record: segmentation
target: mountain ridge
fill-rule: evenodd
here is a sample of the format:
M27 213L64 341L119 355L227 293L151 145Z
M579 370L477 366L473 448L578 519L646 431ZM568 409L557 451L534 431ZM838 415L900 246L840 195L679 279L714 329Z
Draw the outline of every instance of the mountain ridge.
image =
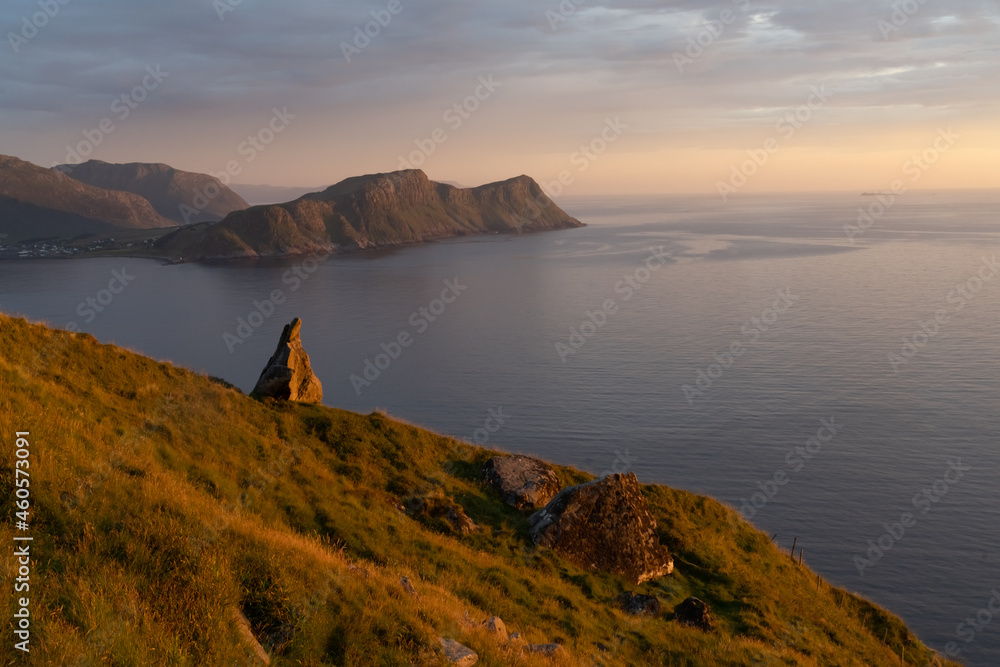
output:
M212 222L220 220L233 211L249 208L249 203L214 176L180 170L164 163L109 163L98 160L90 160L80 164L65 164L54 168L85 184L110 190L130 192L146 199L160 215L180 225L207 221ZM193 204L199 194L207 192L207 188L215 188L216 192L210 197L204 197L205 205L200 207Z
M397 246L462 235L492 233L519 233L579 227L584 225L558 207L529 176L521 176L472 188L460 188L432 181L420 169L351 177L318 192L310 193L286 203L256 206L232 213L218 223L191 226L164 236L156 245L158 250L187 260L234 259L288 256L333 249L367 249Z
M5 233L13 241L35 238L58 238L98 232L109 232L115 229L150 229L175 226L175 223L160 215L146 199L133 193L103 189L77 181L56 170L44 168L12 156L0 155L0 233Z

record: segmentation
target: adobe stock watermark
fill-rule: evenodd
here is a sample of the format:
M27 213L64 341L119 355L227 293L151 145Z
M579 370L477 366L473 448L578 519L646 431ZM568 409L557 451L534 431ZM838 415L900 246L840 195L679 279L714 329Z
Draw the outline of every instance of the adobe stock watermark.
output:
M697 33L688 37L687 45L683 52L673 52L672 57L679 73L684 73L684 68L692 64L704 55L723 35L728 27L735 22L737 15L731 8L721 10L718 20L707 21ZM746 14L750 6L750 0L731 0L742 13Z
M222 335L222 340L231 354L235 353L236 347L250 339L277 311L287 301L288 295L297 292L302 286L318 270L319 266L333 255L333 251L329 249L321 252L317 252L299 261L291 268L285 271L282 276L282 284L288 286L288 293L280 289L274 289L262 300L252 301L253 308L246 317L237 317L234 333L226 331Z
M583 173L608 150L610 146L618 140L629 126L621 121L619 116L612 119L606 118L603 127L591 141L579 147L579 149L570 156L570 162L576 169L576 173ZM562 170L557 176L557 180L540 184L546 195L552 199L556 199L564 192L564 188L573 184L577 177L571 170Z
M740 332L744 338L732 341L727 351L713 354L715 362L704 368L697 369L694 385L686 384L680 389L691 407L695 406L695 399L704 396L725 373L733 367L741 356L778 322L780 316L787 312L800 300L799 296L792 294L790 287L776 291L777 297L770 307L763 310L760 316L752 318L741 327Z
M109 110L119 122L124 122L171 74L162 70L160 65L146 67L145 74L138 84L114 99ZM112 117L105 117L99 121L96 128L82 131L84 139L73 146L67 144L64 163L72 165L79 164L94 153L95 149L102 144L106 137L116 131L117 127ZM52 167L58 166L60 162L52 162Z
M595 311L584 311L585 320L577 327L569 327L570 334L566 343L560 342L555 343L555 350L564 365L569 356L575 355L594 336L605 326L610 318L619 312L620 307L615 298L608 298ZM645 261L615 284L614 293L622 296L622 301L626 303L651 280L654 273L667 264L670 254L665 252L663 246L649 248L649 255Z
M555 10L550 9L545 12L545 16L548 22L550 29L553 33L557 31L559 25L566 22L579 11L582 6L586 4L587 0L562 0Z
M220 22L225 20L226 14L233 12L243 4L243 0L213 0L212 5L215 10Z
M894 33L900 32L913 16L917 14L922 7L927 3L927 0L900 0L893 3L892 7L893 11L888 20L881 18L877 21L877 26L884 40L888 40Z
M400 0L390 0L385 9L375 9L370 12L373 20L354 28L354 35L351 42L341 41L340 47L346 62L351 63L355 57L361 54L364 49L371 45L373 41L381 35L383 30L389 27L395 17L402 13L405 7Z
M788 450L784 458L787 469L779 469L768 479L757 484L759 490L752 494L749 499L741 496L739 513L745 521L749 521L772 500L776 497L782 487L790 483L793 474L801 472L809 461L819 455L824 445L830 443L844 426L836 422L836 417L820 419L820 426L814 436L809 437L803 445Z
M890 191L878 193L877 199L866 207L859 207L856 224L846 223L843 227L846 237L853 246L856 238L862 236L881 219L896 202L900 196L908 192L908 186L901 178L892 182ZM902 165L903 175L909 177L910 183L916 184L955 144L962 137L949 127L945 129L938 129L938 135L932 144L919 154L913 156Z
M990 591L991 596L986 602L983 607L960 623L956 627L955 633L957 638L967 645L973 642L979 633L983 632L992 622L995 616L1000 615L1000 592L995 588ZM949 642L945 647L944 652L948 657L953 659L958 657L962 651L957 642Z
M294 465L298 464L301 459L301 452L298 447L282 439L281 443L282 449L279 457L271 459L266 469L258 467L252 476L242 485L238 501L227 501L222 504L223 513L216 514L211 524L202 526L201 535L188 535L188 544L194 556L200 556L204 550L216 543L220 535L232 523L232 518L252 508L254 502L265 492L276 485Z
M371 386L402 354L404 350L412 345L416 336L422 335L445 313L449 305L453 304L469 286L460 284L458 276L452 280L445 280L439 297L432 300L429 304L414 311L407 320L413 331L403 330L389 342L380 344L381 351L372 358L366 358L363 363L363 368L360 374L351 374L348 379L357 396L361 396L362 390Z
M85 320L86 325L92 323L97 317L99 313L103 313L112 303L116 297L126 289L136 277L128 273L128 267L123 267L120 271L116 269L111 272L111 276L106 288L100 290L95 294L81 301L76 308L77 315ZM79 332L80 328L76 321L70 321L64 327L68 332Z
M25 46L58 15L63 7L69 4L72 0L38 0L37 5L41 9L30 16L26 15L22 17L20 30L16 33L12 31L7 33L8 40L14 53L18 54L21 48Z
M927 347L932 340L938 336L943 326L950 322L953 316L963 310L967 304L973 300L1000 271L1000 265L995 255L990 259L984 257L977 273L958 285L946 295L946 302L953 308L936 310L932 319L918 321L918 330L910 336L903 336L900 351L888 353L888 360L894 374L899 373L903 365L908 363Z
M458 131L467 120L481 107L482 103L490 99L503 84L494 80L494 75L490 74L486 76L478 76L478 84L472 92L462 100L451 105L442 113L442 120L452 132ZM439 146L447 142L450 136L445 128L437 127L427 138L414 140L417 149L409 154L408 158L400 155L397 170L410 170L419 168L426 163L427 159L435 153Z
M630 450L626 449L624 453L619 450L615 450L615 458L609 470L602 471L598 478L602 479L614 474L620 474L629 472L632 468L634 463L639 462L639 457L630 455Z
M276 107L272 109L272 115L268 122L255 133L248 136L236 146L235 152L244 158L242 162L235 159L229 160L220 172L209 172L209 174L219 180L224 186L228 186L234 177L242 173L244 166L250 164L276 140L277 136L287 129L297 116L288 112L287 105L280 110ZM211 182L200 189L196 189L190 204L184 203L179 204L179 212L186 224L190 224L196 216L206 209L214 199L220 195L222 191L215 183Z
M875 540L868 540L868 549L864 557L857 555L853 557L853 562L862 578L866 569L873 567L905 536L906 531L917 525L917 516L910 512L903 512L897 522L882 524L886 531ZM964 477L965 473L974 469L970 466L963 465L961 458L948 461L948 466L942 478L912 497L912 506L923 515L928 514L934 505L940 502L954 485Z
M481 447L490 441L491 436L499 431L503 426L508 418L503 412L503 407L501 406L495 409L489 409L487 412L487 417L482 426L474 431L473 436L470 441Z
M767 164L771 157L779 152L782 146L782 141L790 141L799 129L812 120L814 113L822 109L833 95L822 86L811 86L809 95L805 103L783 117L779 117L775 123L775 130L778 134L765 140L762 148L747 150L748 159L737 165L732 165L729 180L716 182L716 187L723 201L743 187Z

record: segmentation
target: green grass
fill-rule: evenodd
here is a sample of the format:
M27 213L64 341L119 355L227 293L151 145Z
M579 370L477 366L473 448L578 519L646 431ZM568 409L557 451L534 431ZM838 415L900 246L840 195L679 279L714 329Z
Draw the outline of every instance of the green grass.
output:
M584 571L527 541L527 514L505 506L481 484L480 465L494 453L448 439L377 413L363 415L317 406L256 402L222 382L97 342L88 335L63 333L0 315L0 427L10 446L14 431L30 431L34 551L31 595L32 649L28 659L12 648L10 627L0 647L0 664L75 665L254 665L234 626L231 609L240 608L275 665L379 665L442 664L437 637L450 637L476 650L483 665L898 665L902 648L908 665L947 664L920 643L899 619L869 602L819 580L719 502L662 486L644 486L664 542L677 558L674 575L636 587L612 575ZM431 494L453 498L482 529L461 539L433 520L425 524L397 508ZM554 659L533 656L492 639L479 624L494 614L530 643L559 642L566 649ZM718 630L710 634L676 624L668 610L691 594L713 606ZM657 595L667 611L661 618L634 618L621 613L615 598L625 590ZM8 620L14 612L13 558L4 557L3 610ZM11 446L0 462L0 498L13 498ZM14 507L7 502L0 540L11 545ZM591 479L579 470L558 469L565 485ZM409 577L419 597L404 592L401 576Z

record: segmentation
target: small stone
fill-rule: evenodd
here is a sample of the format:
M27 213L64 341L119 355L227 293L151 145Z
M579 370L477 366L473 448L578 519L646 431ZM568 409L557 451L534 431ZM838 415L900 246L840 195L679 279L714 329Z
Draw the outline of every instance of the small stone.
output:
M492 616L483 623L487 629L487 630L498 637L500 641L508 641L508 635L506 627L503 621L498 616Z
M710 606L696 597L690 597L675 607L674 611L676 620L683 625L694 627L707 631L713 630L714 622Z
M446 658L451 664L466 667L473 665L478 661L478 656L474 651L451 639L440 638L439 640Z
M539 654L547 657L551 657L557 654L561 648L560 644L553 643L551 644L536 644L528 645L527 649L529 652Z
M465 536L477 531L479 527L471 518L467 516L463 508L452 499L441 494L432 494L416 502L416 507L414 511L414 516L419 519L423 519L425 523L431 523L433 527L444 527L450 532L461 536Z
M509 640L512 641L518 641L520 640L520 636L519 632L514 632L509 634Z
M417 594L411 582L408 577L402 576L400 579L401 586L406 592L415 597L417 597Z
M625 612L632 615L640 615L645 614L653 616L659 615L661 610L661 605L659 601L656 597L626 592L619 595L619 600Z

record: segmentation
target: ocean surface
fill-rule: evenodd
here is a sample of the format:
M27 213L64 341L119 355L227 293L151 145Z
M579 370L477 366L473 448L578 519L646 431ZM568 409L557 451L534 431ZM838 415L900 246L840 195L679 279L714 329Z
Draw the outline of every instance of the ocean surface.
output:
M724 204L718 197L563 198L558 204L589 225L585 228L533 235L465 238L373 255L337 256L321 262L167 266L140 259L0 261L0 310L92 333L99 339L220 377L250 391L285 324L301 316L304 342L330 405L367 413L375 408L446 434L602 473L631 470L641 479L713 496L740 509L787 550L795 537L807 563L835 583L865 595L901 615L927 644L970 665L1000 665L1000 622L986 606L1000 583L1000 333L1000 197L998 192L907 193L889 206L856 193L741 197ZM873 214L859 225L859 206Z

